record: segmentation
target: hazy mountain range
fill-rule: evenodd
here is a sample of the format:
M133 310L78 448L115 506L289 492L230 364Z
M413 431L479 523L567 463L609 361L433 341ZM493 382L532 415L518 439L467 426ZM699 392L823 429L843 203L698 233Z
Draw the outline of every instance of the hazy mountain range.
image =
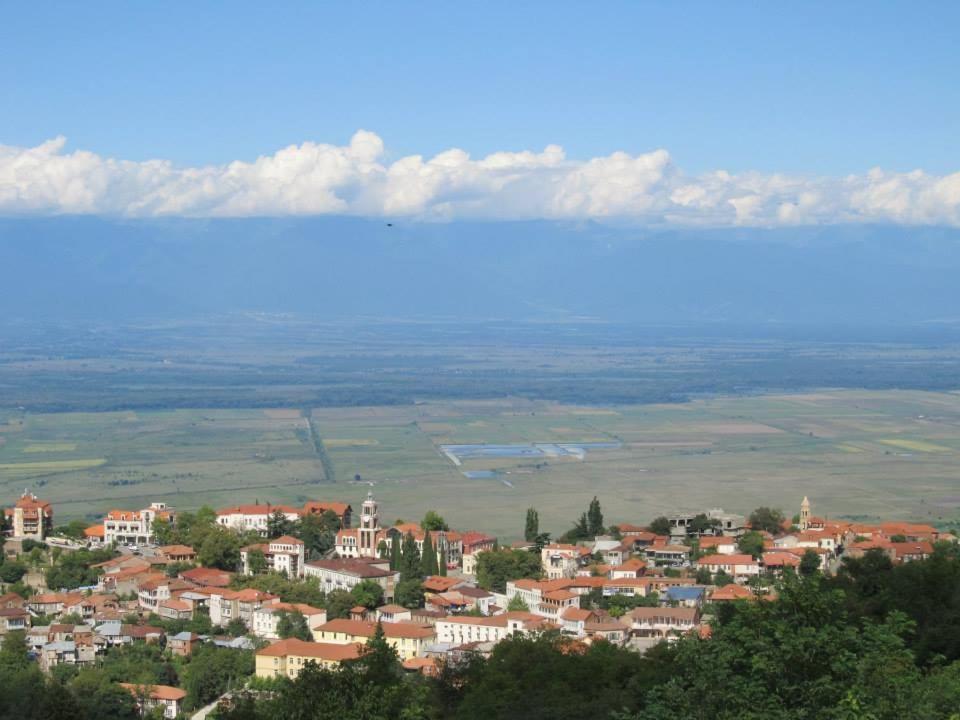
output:
M121 220L90 217L0 218L0 311L7 320L83 319L111 321L242 311L293 312L321 318L374 317L548 320L583 318L636 323L905 324L960 321L960 230L924 227L829 227L765 230L649 230L589 223L519 222L431 224L335 217L294 219L168 220Z

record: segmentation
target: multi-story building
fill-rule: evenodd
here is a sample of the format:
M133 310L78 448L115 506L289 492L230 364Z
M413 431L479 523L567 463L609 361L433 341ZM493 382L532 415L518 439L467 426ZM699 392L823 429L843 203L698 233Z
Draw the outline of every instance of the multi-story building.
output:
M289 577L294 578L304 577L305 546L304 542L294 537L285 535L265 543L244 547L241 551L241 561L244 574L252 574L251 559L253 553L260 552L264 558L267 570L285 574Z
M183 689L165 685L140 685L128 683L120 683L120 686L126 689L135 697L141 714L145 716L158 708L162 708L162 716L171 720L181 716L182 704L187 694Z
M268 504L249 504L233 506L217 510L217 523L222 526L240 532L255 531L265 538L268 534L269 522L271 517L278 511L282 513L287 521L295 522L301 518L302 510L284 505L274 505Z
M275 601L265 604L256 609L253 614L251 630L255 636L270 640L279 639L278 628L281 617L286 613L300 613L306 620L309 628L325 623L327 619L326 610L299 603L286 603Z
M352 508L349 504L338 502L314 501L309 501L305 503L302 513L304 515L312 514L315 515L322 515L328 512L333 512L339 519L341 529L350 528L352 523Z
M649 562L659 567L679 567L686 566L689 562L690 552L690 548L684 545L674 544L668 544L664 545L653 545L649 546L644 549L645 556Z
M573 578L582 562L590 557L590 552L588 548L575 545L554 543L543 547L541 554L541 559L543 567L548 579Z
M435 639L435 631L433 627L410 622L381 623L386 642L395 648L401 660L421 656L425 646ZM377 624L358 620L335 619L312 628L314 640L319 643L351 644L365 643L375 634Z
M713 574L722 571L737 581L743 581L760 573L760 564L752 556L743 554L727 555L716 554L703 557L696 561L697 568L705 568Z
M639 607L632 610L621 618L621 622L637 637L675 638L696 628L699 622L700 614L698 607Z
M462 570L465 575L475 575L479 553L492 551L496 543L496 538L487 534L475 531L469 531L461 534L462 566Z
M437 643L448 643L452 645L461 645L477 642L498 642L516 634L523 634L542 628L545 621L543 617L533 613L532 612L508 612L488 617L454 616L437 619L435 626Z
M568 585L569 581L562 579L547 581L540 581L529 579L519 579L506 582L506 596L508 601L517 598L522 599L530 612L543 619L557 620L566 608L580 608L580 595L570 590Z
M356 559L332 559L306 562L304 566L305 577L318 577L321 589L327 592L337 589L350 590L360 583L368 580L378 583L384 590L385 597L392 598L394 586L399 580L399 572L390 570L387 562L373 562Z
M273 595L251 588L247 588L239 591L225 590L211 590L209 598L210 621L215 625L226 626L231 622L238 619L242 621L248 628L252 628L254 612L265 604L278 598Z
M362 644L320 643L291 638L275 642L257 652L255 658L257 677L268 678L283 676L294 679L309 661L326 668L336 668L341 662L358 659L365 648Z
M713 508L701 513L689 513L679 514L669 517L671 536L685 537L690 534L706 534L704 533L694 533L691 526L697 515L705 515L707 519L714 522L713 529L708 534L738 537L746 531L747 521L745 516L726 512L719 508Z
M150 544L154 541L153 530L154 522L159 518L171 523L175 522L175 512L164 503L154 502L147 508L138 511L112 510L107 513L103 523L105 544Z
M25 490L14 506L5 510L5 514L10 527L10 531L12 539L30 539L41 542L48 536L53 526L53 509L49 502L38 499L37 496Z

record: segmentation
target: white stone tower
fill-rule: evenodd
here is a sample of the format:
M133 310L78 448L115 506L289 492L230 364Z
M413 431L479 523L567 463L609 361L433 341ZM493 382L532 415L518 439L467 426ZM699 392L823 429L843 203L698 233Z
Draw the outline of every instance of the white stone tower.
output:
M808 529L809 525L811 506L809 499L805 496L801 504L799 519L799 527L801 531L805 531Z
M361 557L376 557L377 535L381 529L377 504L373 497L372 492L368 492L367 499L362 503L360 526L358 532L359 546L358 550Z

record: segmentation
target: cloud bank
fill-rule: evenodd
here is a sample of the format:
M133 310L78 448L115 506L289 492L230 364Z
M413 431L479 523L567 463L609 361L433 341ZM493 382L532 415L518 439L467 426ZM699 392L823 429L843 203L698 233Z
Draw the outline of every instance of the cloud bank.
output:
M541 152L498 152L476 160L460 149L446 150L429 159L416 154L387 163L383 140L374 133L360 129L346 147L310 142L283 148L272 155L216 166L178 167L165 160L135 162L103 157L87 151L66 151L63 136L30 148L0 145L0 214L91 214L142 217L168 216L219 217L337 214L447 220L464 218L501 219L617 219L652 225L721 227L728 226L780 226L845 223L892 223L960 226L960 172L940 177L917 170L903 174L875 169L865 174L842 177L804 177L779 174L713 172L695 175L682 172L664 149L634 156L621 152L584 161L568 160L561 146L549 145Z

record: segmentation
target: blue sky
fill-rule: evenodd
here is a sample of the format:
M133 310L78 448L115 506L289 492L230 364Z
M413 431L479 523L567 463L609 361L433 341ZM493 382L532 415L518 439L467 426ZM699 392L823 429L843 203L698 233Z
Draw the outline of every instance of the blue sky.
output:
M878 166L891 171L923 170L940 175L960 170L960 52L957 48L960 2L836 2L578 3L262 3L5 3L0 13L0 145L30 146L63 134L71 147L132 160L164 158L183 166L251 159L308 140L344 146L359 127L374 131L383 139L387 159L459 147L478 157L497 150L542 150L549 142L562 145L569 159L584 159L622 150L634 155L665 147L675 163L693 174L715 169L843 176Z

